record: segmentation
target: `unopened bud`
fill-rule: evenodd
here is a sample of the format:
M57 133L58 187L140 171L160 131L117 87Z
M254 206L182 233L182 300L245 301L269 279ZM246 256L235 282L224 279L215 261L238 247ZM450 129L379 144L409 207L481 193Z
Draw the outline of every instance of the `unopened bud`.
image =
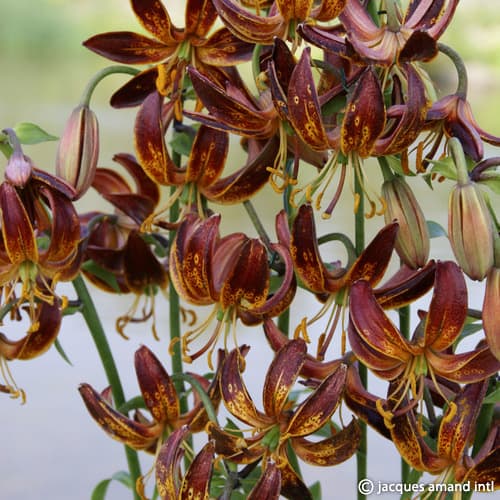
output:
M19 141L13 129L6 129L2 131L8 135L11 144L13 148L13 151L6 166L5 173L5 179L11 184L20 188L24 187L30 178L32 173L33 165L31 159L24 155Z
M95 113L86 105L79 105L72 112L67 122L58 148L56 160L56 174L74 187L76 191L75 199L80 198L88 189L92 183L96 171L99 151L99 146L98 123Z
M483 305L483 327L488 344L491 351L500 362L500 322L498 316L500 309L500 268L492 267L487 274L486 282L485 295Z
M493 266L494 256L493 223L487 206L480 189L475 183L469 181L464 184L459 182L450 194L449 203L449 209L448 226L450 243L458 263L466 274L473 280L482 280Z
M427 263L429 257L430 245L429 234L424 215L410 187L402 176L394 176L393 178L384 182L382 186L382 196L385 200L387 205L384 215L386 224L396 220L399 225L399 229L395 244L395 248L402 261L408 266L412 268L419 268L423 266Z

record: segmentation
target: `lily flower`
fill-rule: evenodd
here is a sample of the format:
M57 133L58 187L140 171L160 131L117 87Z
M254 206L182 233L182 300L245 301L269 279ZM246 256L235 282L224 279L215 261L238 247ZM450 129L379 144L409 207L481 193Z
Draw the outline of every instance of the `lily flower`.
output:
M179 28L173 24L167 10L159 0L131 0L131 6L140 24L152 37L129 31L121 31L98 34L85 41L84 45L94 52L114 61L127 64L147 64L152 66L136 75L113 95L111 102L116 107L134 106L139 104L152 92L156 90L163 95L171 95L175 98L182 85L183 76L187 65L191 64L208 72L222 72L224 67L233 66L250 59L254 46L236 37L225 27L209 34L217 18L217 11L211 1L187 0L185 10L185 28Z
M231 351L225 361L221 374L221 394L227 410L234 416L252 428L253 434L248 438L243 438L219 427L213 423L209 423L208 430L211 437L215 442L215 449L218 454L237 463L250 463L260 458L272 458L276 463L281 476L281 494L289 498L311 498L308 489L290 466L287 450L289 444L300 459L308 463L321 466L330 466L343 462L355 453L360 439L360 432L355 419L346 427L333 435L316 442L306 439L329 421L341 400L346 374L346 365L340 365L337 371L328 376L307 398L296 406L290 399L290 392L299 374L305 359L307 350L305 342L299 338L291 341L278 351L267 372L263 390L263 412L257 409L248 392L242 376L243 360L238 349Z
M72 200L76 191L63 180L34 167L30 159L23 155L18 141L12 130L6 130L14 146L14 151L8 163L5 173L5 181L0 184L0 286L15 293L16 284L20 283L22 287L19 297L19 302L29 302L34 323L35 302L38 298L52 305L56 296L55 289L57 282L71 280L78 274L81 258L79 221Z
M29 311L31 323L26 333L23 337L14 340L7 337L4 333L0 333L0 373L5 384L0 383L0 392L6 392L13 398L21 397L23 404L26 399L24 390L18 387L10 372L8 365L8 361L19 360L27 360L35 358L46 352L53 344L56 339L59 332L62 319L61 303L58 299L51 304L43 301L38 302L33 306L34 310ZM22 307L18 309L21 313L25 310Z
M154 298L158 289L164 291L168 284L167 258L166 243L161 236L154 234L147 234L140 230L142 225L153 212L159 201L159 187L145 175L142 169L133 156L125 154L116 154L113 159L127 170L135 184L135 192L123 176L113 169L97 168L92 185L100 195L115 207L115 213L108 215L92 212L81 217L87 236L85 255L87 262L83 269L85 276L96 285L108 292L115 293L133 293L136 297L129 311L117 319L117 331L126 338L124 328L129 322L146 321L149 317L153 317L153 332L156 338L156 330L154 310ZM146 302L142 317L135 317L140 298L145 296Z
M144 402L151 415L149 420L142 412L137 411L133 419L113 407L106 392L99 393L88 384L81 384L79 391L87 409L94 420L110 437L137 450L144 450L149 453L158 453L163 442L166 433L181 429L185 426L192 432L199 432L203 430L208 421L208 416L201 400L195 391L193 404L191 409L185 413L180 414L179 397L172 380L158 359L146 346L142 346L135 352L135 368L139 385ZM220 361L224 358L221 352L218 368L211 383L203 377L191 373L207 393L214 407L218 406L220 399L219 387Z
M346 4L346 0L321 0L321 2L313 2L313 0L276 0L271 7L267 16L252 13L230 0L213 0L214 5L227 28L239 38L248 42L271 46L275 37L285 40L293 40L297 45L297 38L296 27L298 23L307 20L311 20L327 22L336 18L342 11Z
M398 416L394 416L390 430L391 438L403 458L415 469L440 475L437 482L442 483L456 483L469 482L477 484L495 483L500 479L498 469L498 460L500 449L498 443L498 422L494 422L489 435L481 448L473 458L469 454L469 449L474 435L475 427L488 384L488 379L483 381L467 384L460 390L444 412L438 428L435 452L424 439L414 410L407 411ZM386 402L389 409L394 403L393 399Z
M360 0L350 0L346 5L339 18L346 31L346 38L360 57L370 63L386 67L403 62L432 59L437 53L437 41L450 23L459 0L419 0L410 2L405 13L400 12L398 2L392 1L386 2L386 20L381 19L380 25L376 24L369 14L366 8Z
M246 164L229 175L222 177L226 162L229 144L228 133L203 124L195 135L186 166L182 167L175 165L166 147L164 133L165 123L171 119L173 102L163 105L163 98L157 93L152 93L143 102L136 117L135 134L135 147L140 164L149 178L160 185L176 186L176 193L168 199L167 208L182 195L187 200L185 204L188 208L197 203L201 214L201 195L212 201L223 204L231 204L245 201L265 185L269 176L268 168L272 163L277 151L277 142L273 140L260 144L258 150L249 152Z
M161 500L188 498L182 494L186 492L193 498L202 499L209 498L209 487L212 474L214 458L214 446L212 442L208 442L193 459L185 474L182 474L181 463L184 452L182 445L189 432L189 428L185 426L172 432L165 441L158 454L155 467L156 473L156 484Z
M205 345L187 359L195 359L213 346L224 323L235 325L238 316L244 323L257 324L265 318L281 314L289 305L295 293L296 283L288 250L282 244L271 244L271 250L277 253L284 263L285 270L279 288L272 294L270 287L270 273L267 249L259 239L249 237L242 233L233 233L221 238L219 234L220 215L214 215L202 220L195 213L189 213L184 218L172 243L170 254L170 276L177 291L184 300L195 305L215 305L207 321L199 327L183 336L183 349L186 355L190 343L200 336L214 317L218 318L216 330Z
M421 324L417 328L411 340L406 340L385 314L382 308L378 303L369 284L361 279L351 286L350 299L350 319L348 333L349 343L356 357L374 373L385 380L401 380L401 394L404 396L410 388L417 398L423 387L422 383L424 375L429 375L437 388L436 376L458 383L472 383L484 380L493 375L500 369L500 363L484 343L471 351L456 354L451 349L461 332L467 316L467 290L464 278L460 269L454 262L437 262L434 289L428 312L424 314Z

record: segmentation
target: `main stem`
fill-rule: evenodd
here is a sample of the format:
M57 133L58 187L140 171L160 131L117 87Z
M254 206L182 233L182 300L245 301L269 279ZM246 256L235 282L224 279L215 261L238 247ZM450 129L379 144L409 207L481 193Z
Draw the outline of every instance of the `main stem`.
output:
M182 374L183 370L181 336L180 313L180 303L179 296L173 285L172 281L170 281L169 288L169 315L170 339L175 342L172 343L172 351L171 355L172 369L173 374ZM172 223L177 221L179 216L179 201L177 200L170 209L169 219ZM177 393L180 395L185 393L184 381L180 378L176 378L174 383ZM180 398L180 408L182 414L188 411L187 402L185 398ZM172 159L175 164L180 166L181 162L181 155L174 151L172 155ZM176 231L172 229L169 233L169 240L171 245L175 235Z
M410 306L406 305L398 309L400 331L404 338L409 339L410 335ZM409 483L410 468L406 461L401 457L401 480L403 484Z
M358 258L365 248L365 229L364 206L364 196L361 179L358 178L361 174L361 168L356 168L357 175L355 175L355 193L359 200L355 214L355 244L356 254ZM356 456L357 466L357 476L358 484L367 477L367 428L365 422L360 422L361 432L361 439ZM368 380L367 371L365 365L359 364L359 374L362 384L366 389ZM364 500L367 496L358 490L358 500ZM357 158L353 161L360 161Z
M82 277L78 276L73 282L75 290L82 304L82 314L93 339L108 381L112 391L114 401L117 408L121 407L125 402L124 392L115 362L101 322L90 294ZM134 485L142 475L138 456L136 451L125 445L125 453L129 471L130 477ZM133 495L135 500L141 500L134 486Z

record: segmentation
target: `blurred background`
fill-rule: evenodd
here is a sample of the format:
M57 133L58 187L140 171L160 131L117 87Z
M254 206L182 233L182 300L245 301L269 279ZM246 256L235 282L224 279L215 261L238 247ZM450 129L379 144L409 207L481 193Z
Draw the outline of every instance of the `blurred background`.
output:
M126 467L121 445L109 439L88 416L76 390L80 382L88 382L98 389L104 388L106 381L91 340L80 317L65 318L59 339L73 365L68 365L54 349L30 363L15 362L10 365L15 381L28 393L25 406L0 394L0 427L2 431L0 462L0 498L8 500L48 498L54 500L87 500L93 488L99 481ZM60 135L68 115L77 104L88 79L99 69L112 63L84 49L80 42L97 33L116 30L141 31L126 0L2 0L0 19L0 128L11 127L22 121L34 122L53 135ZM488 131L500 135L500 28L500 0L479 3L472 0L462 0L453 23L442 40L455 48L463 57L469 70L469 98L479 124ZM127 331L132 338L125 342L114 330L116 315L124 313L132 301L131 297L112 297L92 289L116 356L127 396L132 397L138 393L133 366L133 352L145 342L167 363L168 313L160 302L156 312L162 342L153 341L149 326L134 326ZM113 153L133 151L132 127L136 110L114 110L108 106L109 95L128 78L118 74L106 79L95 92L92 105L99 118L101 134L100 166L110 166ZM356 497L354 459L345 464L328 470L304 468L307 484L322 478L324 499L331 498L328 493L334 487L337 494L348 500ZM375 480L398 481L399 461L390 444L372 435L369 444L369 476ZM262 378L262 368L271 358L269 349L263 342L253 348L248 357L247 379L258 385ZM26 147L25 151L39 167L53 172L56 142ZM454 86L447 62L441 60L432 67L443 91ZM342 213L336 212L329 224L335 224L335 231L349 230L352 220L349 200ZM442 199L433 206L430 218L446 225L447 196L443 193ZM237 208L224 215L229 227L244 227L249 222ZM273 215L275 206L271 192L264 190L259 199L258 209ZM183 25L183 2L164 1L179 27ZM450 258L449 246L433 242L433 258ZM121 485L112 483L108 499L130 498ZM471 307L480 306L483 297L471 283ZM79 204L80 211L95 208L96 198L85 197ZM255 343L255 332L242 331L240 340ZM10 337L19 338L24 331L13 332L7 325L3 330ZM413 187L424 196L429 196L423 181ZM70 285L60 290L70 297L75 296ZM272 217L265 221L272 234ZM311 310L318 311L318 303L311 302ZM301 311L293 311L294 318L300 320ZM0 169L4 168L6 160L0 160ZM144 460L144 472L151 462ZM343 419L350 421L347 410ZM260 402L258 391L254 397Z

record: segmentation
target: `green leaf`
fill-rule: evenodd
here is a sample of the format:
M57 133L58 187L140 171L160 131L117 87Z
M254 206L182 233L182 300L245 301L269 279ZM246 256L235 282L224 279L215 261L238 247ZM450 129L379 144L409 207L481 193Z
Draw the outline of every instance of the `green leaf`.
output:
M66 354L58 338L57 337L54 343L54 347L55 347L57 351L64 360L65 361L71 366L73 366L72 363L69 358Z
M437 160L433 160L429 161L434 165L430 171L432 173L436 173L441 175L448 179L457 181L457 172L456 167L451 156L443 159Z
M177 153L183 156L189 156L192 146L194 139L194 135L189 134L185 132L175 133L173 138L170 142L172 149Z
M23 144L28 144L28 145L41 143L43 142L54 141L58 140L58 137L51 135L35 124L27 122L23 122L18 124L13 128L19 140Z
M485 397L483 401L483 404L495 404L500 402L500 387L499 387Z
M110 272L100 266L93 260L88 260L82 264L81 268L85 271L89 273L93 274L100 279L110 286L115 291L118 293L120 292L119 286L115 276Z
M485 185L492 190L495 194L500 194L500 173L492 172L488 172L481 175L481 180L477 184Z
M322 500L321 483L317 481L309 487L310 492L313 499L316 500Z
M408 173L408 171L403 168L400 158L394 155L388 155L383 158L387 161L388 165L392 171L402 176L413 176L417 175L412 172Z
M104 500L110 483L113 480L117 481L123 484L126 488L131 489L133 488L133 483L128 473L124 471L118 471L111 476L111 478L106 479L97 484L93 491L91 495L91 500Z
M426 221L430 239L431 238L446 237L447 237L447 233L445 229L438 223L434 221L428 220Z

